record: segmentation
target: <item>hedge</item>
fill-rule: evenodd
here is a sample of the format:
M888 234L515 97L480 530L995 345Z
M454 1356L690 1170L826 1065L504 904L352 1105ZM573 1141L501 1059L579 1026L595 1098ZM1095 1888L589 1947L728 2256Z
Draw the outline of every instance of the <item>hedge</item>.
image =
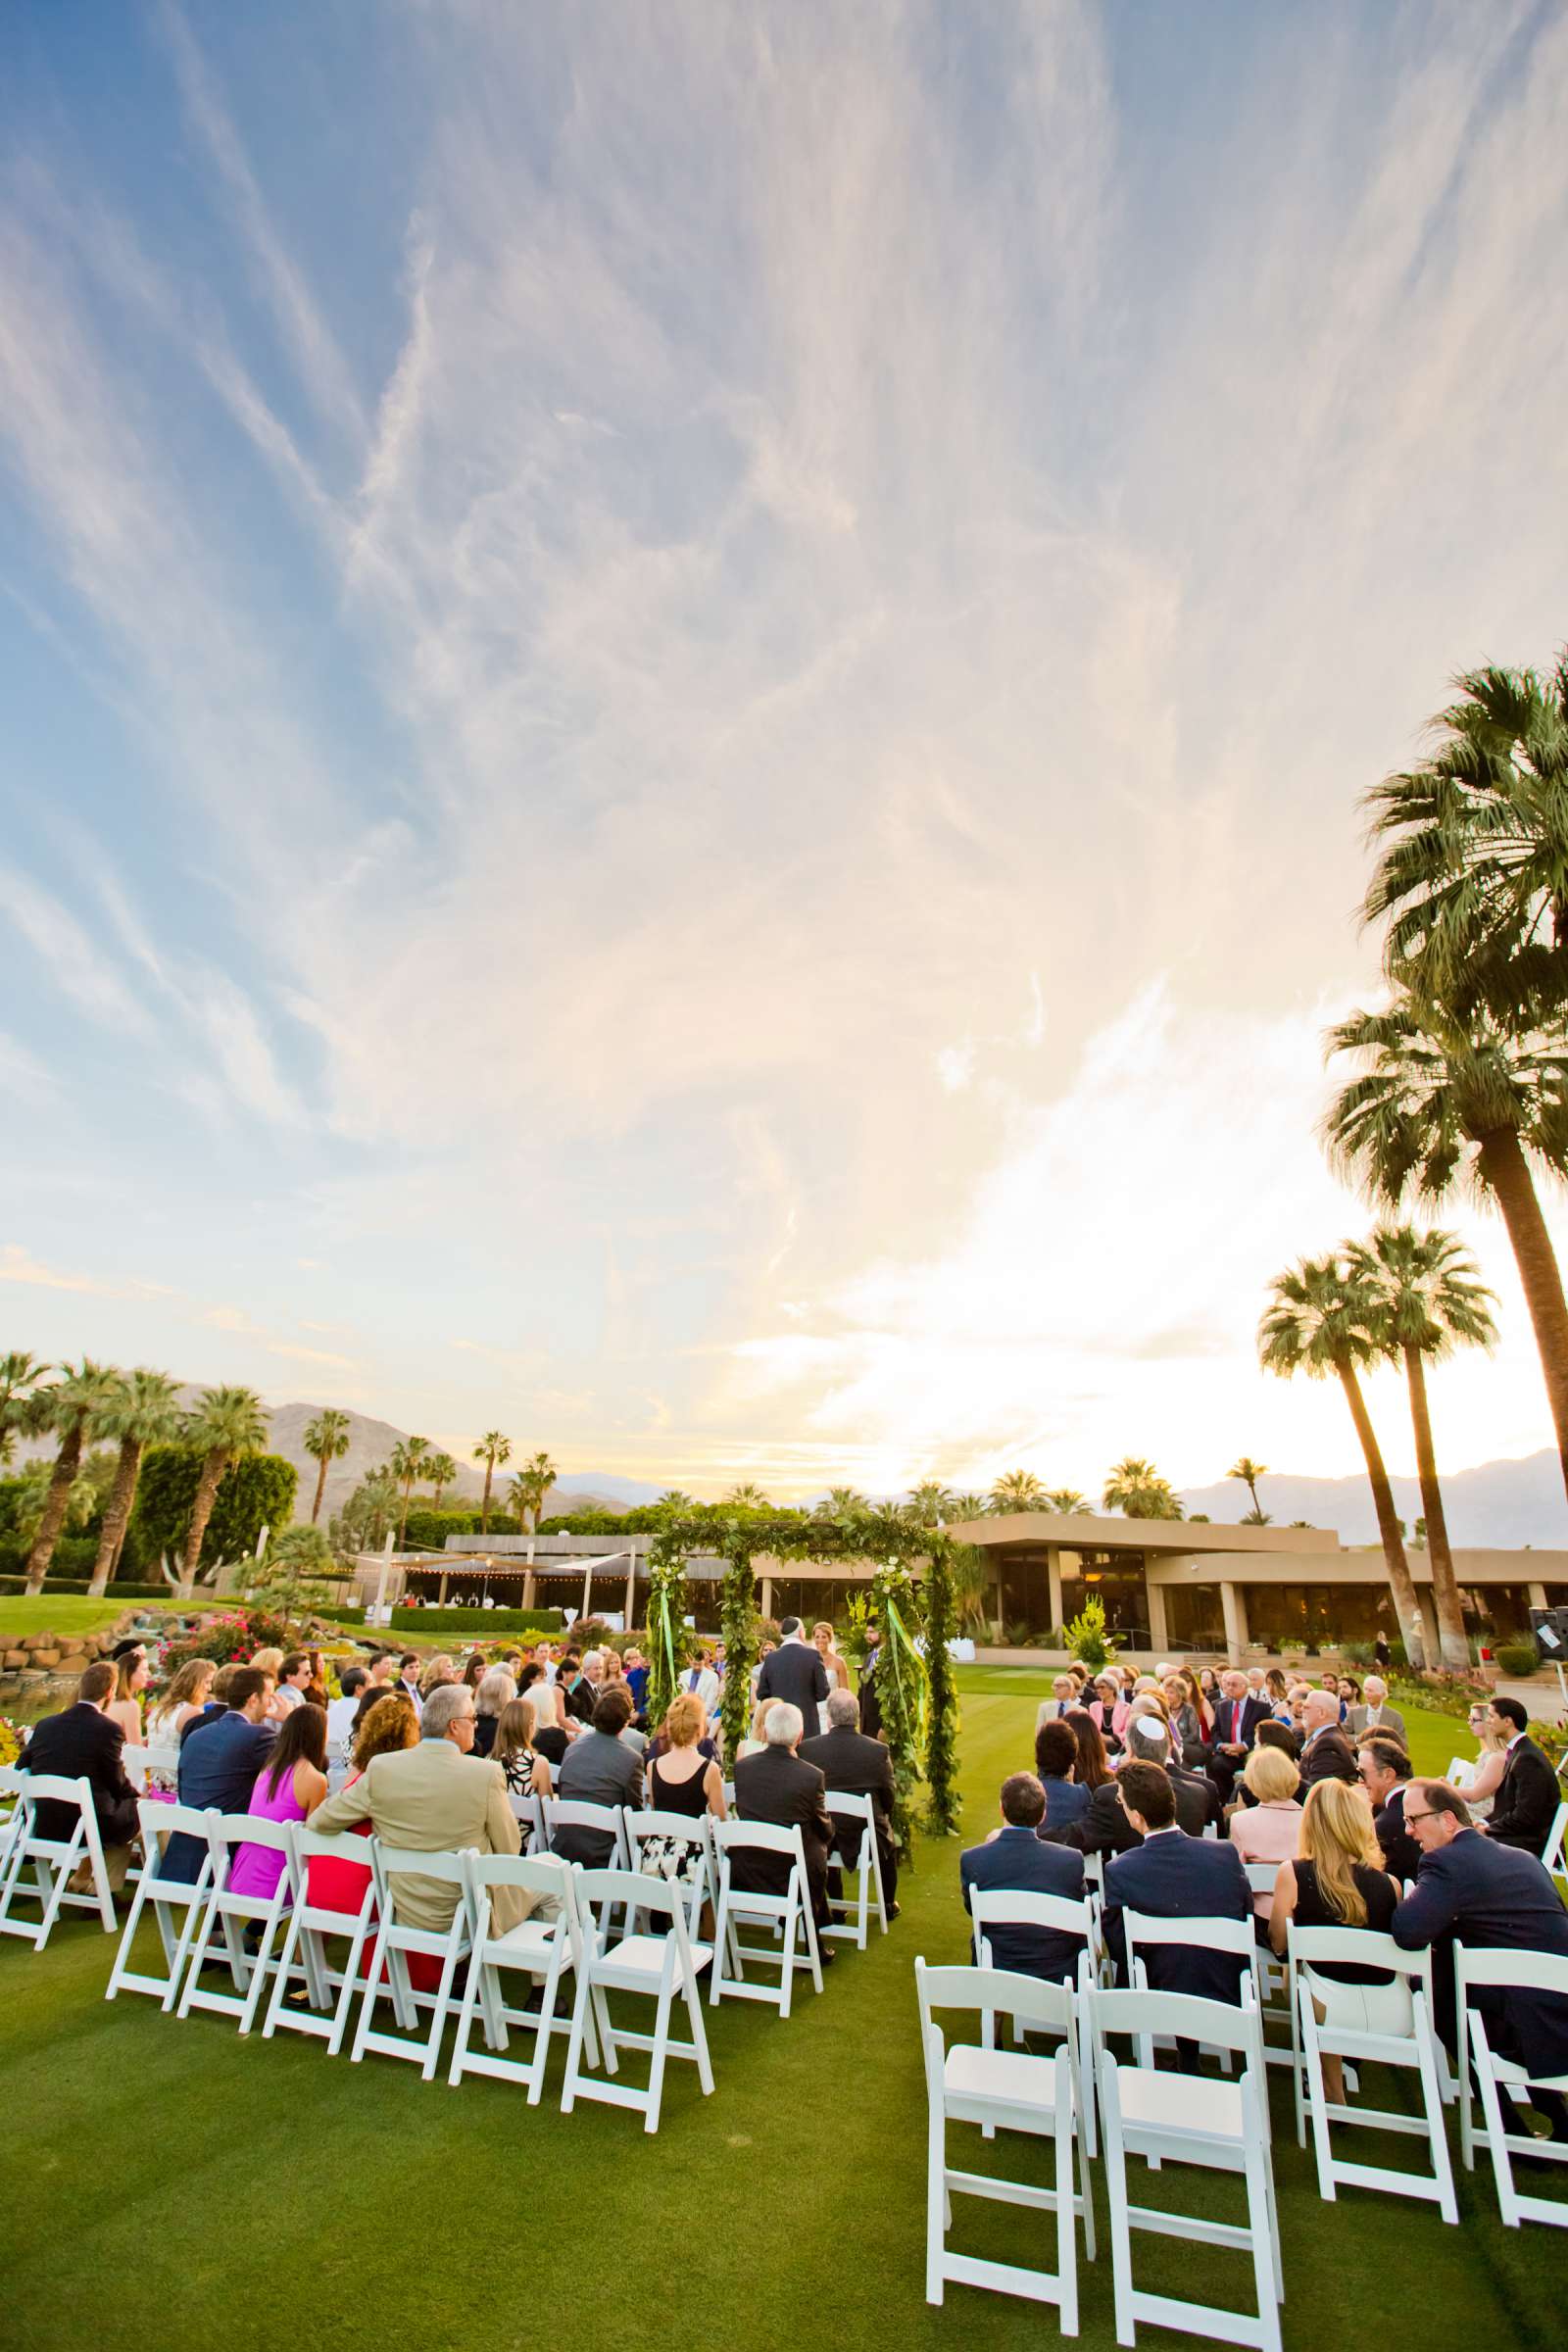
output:
M111 1602L121 1599L155 1598L174 1601L174 1590L166 1582L151 1584L113 1580L99 1597ZM89 1591L90 1580L57 1578L51 1574L46 1580L41 1596L85 1595ZM26 1592L26 1579L23 1576L0 1576L0 1595L19 1595Z
M476 1640L487 1639L491 1633L514 1633L529 1632L559 1635L564 1630L560 1609L502 1609L486 1610L469 1606L453 1608L394 1608L391 1618L392 1630L423 1634L471 1633Z

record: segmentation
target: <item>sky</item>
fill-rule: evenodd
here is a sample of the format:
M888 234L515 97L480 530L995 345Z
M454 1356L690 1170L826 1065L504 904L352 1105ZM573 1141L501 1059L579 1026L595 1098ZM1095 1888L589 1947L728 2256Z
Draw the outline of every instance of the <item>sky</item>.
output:
M138 1362L374 1413L463 1451L491 1425L558 1461L712 1492L750 1476L779 1496L937 1477L970 1488L1014 1465L1091 1493L1124 1452L1197 1485L1247 1451L1284 1471L1341 1474L1360 1460L1339 1394L1261 1378L1252 1338L1270 1275L1369 1221L1321 1161L1324 1024L1377 992L1377 951L1353 915L1369 871L1359 795L1413 757L1458 667L1548 662L1568 630L1564 582L1568 8L1515 3L1134 10L1072 4L489 7L472 0L277 0L265 11L24 6L0 96L0 1346ZM1498 1294L1502 1344L1433 1380L1442 1458L1455 1467L1551 1443L1537 1358L1501 1227L1461 1202L1451 1214ZM1390 1464L1414 1466L1397 1380L1371 1388Z

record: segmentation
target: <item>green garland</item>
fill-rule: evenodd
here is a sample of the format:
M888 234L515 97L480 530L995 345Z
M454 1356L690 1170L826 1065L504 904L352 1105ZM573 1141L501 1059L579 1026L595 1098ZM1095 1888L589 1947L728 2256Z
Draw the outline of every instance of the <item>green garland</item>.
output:
M901 1861L910 1860L914 1790L919 1777L919 1753L928 1712L928 1678L925 1664L911 1635L918 1623L911 1572L905 1566L889 1563L877 1567L872 1580L872 1606L884 1632L875 1677L882 1732L892 1759L895 1795L892 1831Z
M649 1598L646 1616L650 1671L646 1698L646 1715L651 1733L658 1730L678 1690L680 1671L688 1653L686 1567L687 1545L672 1530L662 1530L655 1536L648 1554Z
M927 1677L929 1688L925 1755L928 1826L935 1835L948 1836L957 1832L961 1801L956 1785L956 1745L959 1719L956 1684L949 1644L954 1629L953 1547L950 1538L943 1534L930 1538L924 1590Z
M721 1704L723 1751L732 1771L740 1743L749 1735L751 1711L751 1669L754 1662L756 1612L756 1578L753 1564L752 1538L746 1529L732 1522L724 1533L719 1547L726 1563L720 1591L720 1619L724 1652L724 1674Z

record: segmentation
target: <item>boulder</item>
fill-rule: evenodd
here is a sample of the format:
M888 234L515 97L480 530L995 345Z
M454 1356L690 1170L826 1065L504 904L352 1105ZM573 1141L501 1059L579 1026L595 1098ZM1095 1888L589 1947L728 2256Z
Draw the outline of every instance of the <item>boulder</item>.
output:
M1 1662L6 1670L11 1671L25 1668L28 1662L28 1653L24 1649L11 1648L5 1651Z
M51 1671L59 1665L60 1653L55 1647L36 1647L29 1643L28 1648L28 1665L35 1669Z

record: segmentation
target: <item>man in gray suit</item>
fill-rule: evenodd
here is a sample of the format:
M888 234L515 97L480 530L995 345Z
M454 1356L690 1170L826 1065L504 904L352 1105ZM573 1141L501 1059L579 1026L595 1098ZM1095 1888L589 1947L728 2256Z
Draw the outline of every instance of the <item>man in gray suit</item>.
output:
M1402 1748L1406 1746L1404 1720L1400 1711L1387 1703L1387 1684L1380 1677L1372 1673L1366 1677L1362 1686L1365 1703L1350 1707L1348 1726L1351 1740L1357 1740L1364 1731L1376 1731L1392 1739Z
M632 1700L623 1687L606 1691L595 1703L590 1728L568 1746L555 1777L556 1793L563 1799L612 1807L643 1808L643 1760L619 1737L631 1718ZM557 1832L551 1849L563 1858L594 1869L611 1863L614 1840L609 1832L564 1826Z

